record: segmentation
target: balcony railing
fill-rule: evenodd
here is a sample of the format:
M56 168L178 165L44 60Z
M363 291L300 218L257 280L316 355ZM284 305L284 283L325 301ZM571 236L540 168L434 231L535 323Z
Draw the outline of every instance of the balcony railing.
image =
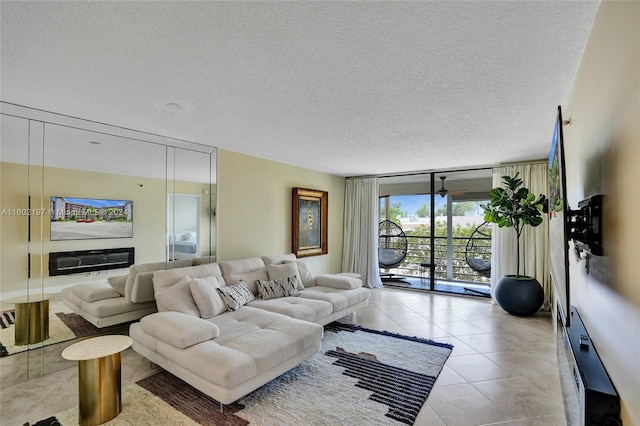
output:
M466 263L465 254L469 237L452 237L450 251L447 237L435 237L435 250L434 254L435 260L435 278L452 281L480 283L489 283L489 279L478 274ZM430 263L430 236L407 236L408 242L408 251L403 263L396 268L388 271L396 275L419 276L421 272L420 263ZM475 242L472 256L489 261L491 254L491 238L474 238Z

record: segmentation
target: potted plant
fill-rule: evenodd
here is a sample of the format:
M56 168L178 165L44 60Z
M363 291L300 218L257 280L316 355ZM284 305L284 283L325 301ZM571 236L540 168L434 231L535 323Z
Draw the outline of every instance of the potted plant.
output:
M500 227L513 227L516 233L517 248L516 257L516 275L506 275L499 280L494 291L494 297L501 307L510 314L522 316L532 315L539 310L544 301L544 292L541 285L535 278L520 274L520 238L523 230L526 225L537 227L543 222L542 214L548 212L548 201L545 195L536 196L523 186L523 180L519 178L519 172L512 177L502 175L503 187L496 187L489 192L490 202L481 206L485 211L484 221L490 223L495 223Z

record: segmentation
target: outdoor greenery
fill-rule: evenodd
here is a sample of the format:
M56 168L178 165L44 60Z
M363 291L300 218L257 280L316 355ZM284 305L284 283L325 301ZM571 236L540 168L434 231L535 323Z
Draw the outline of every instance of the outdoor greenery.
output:
M463 225L452 226L452 279L460 281L489 282L487 278L482 277L470 268L466 261L466 246L470 236L477 227L478 223L467 223ZM404 231L408 238L409 246L408 254L402 266L403 273L409 275L415 275L420 268L420 263L430 261L430 229L428 225L422 224L411 230ZM447 279L446 259L447 255L447 221L436 220L435 233L435 278ZM485 249L480 252L475 252L474 256L490 260L491 241L487 238L484 245Z
M413 228L403 226L404 218L413 217L424 219L432 216L429 203L420 204L415 212L410 212L399 202L391 200L387 213L384 203L380 203L380 220L388 219L404 228L408 241L408 253L401 266L396 269L397 274L419 276L421 263L430 262L430 223L412 224ZM466 246L470 236L479 225L477 218L467 221L461 219L462 224L456 224L452 228L452 279L459 281L488 282L487 278L481 276L469 267L466 261ZM436 210L435 233L435 278L447 279L447 236L446 207L441 207ZM452 203L452 216L479 216L483 215L482 202L478 201L461 201ZM488 238L480 244L480 252L473 253L473 257L490 260L491 240Z

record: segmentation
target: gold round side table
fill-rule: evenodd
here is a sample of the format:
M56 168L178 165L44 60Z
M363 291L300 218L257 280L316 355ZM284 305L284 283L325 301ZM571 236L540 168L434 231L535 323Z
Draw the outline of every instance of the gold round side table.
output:
M79 426L90 426L102 424L116 417L122 411L121 392L121 353L133 343L131 337L120 335L111 335L91 338L74 344L66 348L62 353L62 358L78 361L79 403Z
M49 338L49 304L50 294L35 294L15 297L4 301L6 304L15 304L15 345L23 345L37 343L41 342Z

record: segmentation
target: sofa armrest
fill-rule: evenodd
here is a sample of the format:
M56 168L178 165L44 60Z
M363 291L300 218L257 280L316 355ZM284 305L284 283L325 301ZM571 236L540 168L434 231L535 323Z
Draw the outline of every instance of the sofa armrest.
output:
M147 272L141 272L137 273L134 279L130 297L130 301L134 303L141 303L155 301L155 296L153 284L153 275L154 271L149 271Z
M323 274L315 276L316 285L321 286L329 287L339 289L354 289L362 287L362 283L361 279L357 278L340 275L332 274Z
M100 300L121 297L121 295L109 285L107 281L103 281L90 282L75 284L71 289L72 293L83 301L91 303Z
M219 336L219 328L214 324L200 318L178 312L169 311L171 312L159 312L143 317L140 322L140 326L144 332L176 348L183 349L205 341L210 340Z

